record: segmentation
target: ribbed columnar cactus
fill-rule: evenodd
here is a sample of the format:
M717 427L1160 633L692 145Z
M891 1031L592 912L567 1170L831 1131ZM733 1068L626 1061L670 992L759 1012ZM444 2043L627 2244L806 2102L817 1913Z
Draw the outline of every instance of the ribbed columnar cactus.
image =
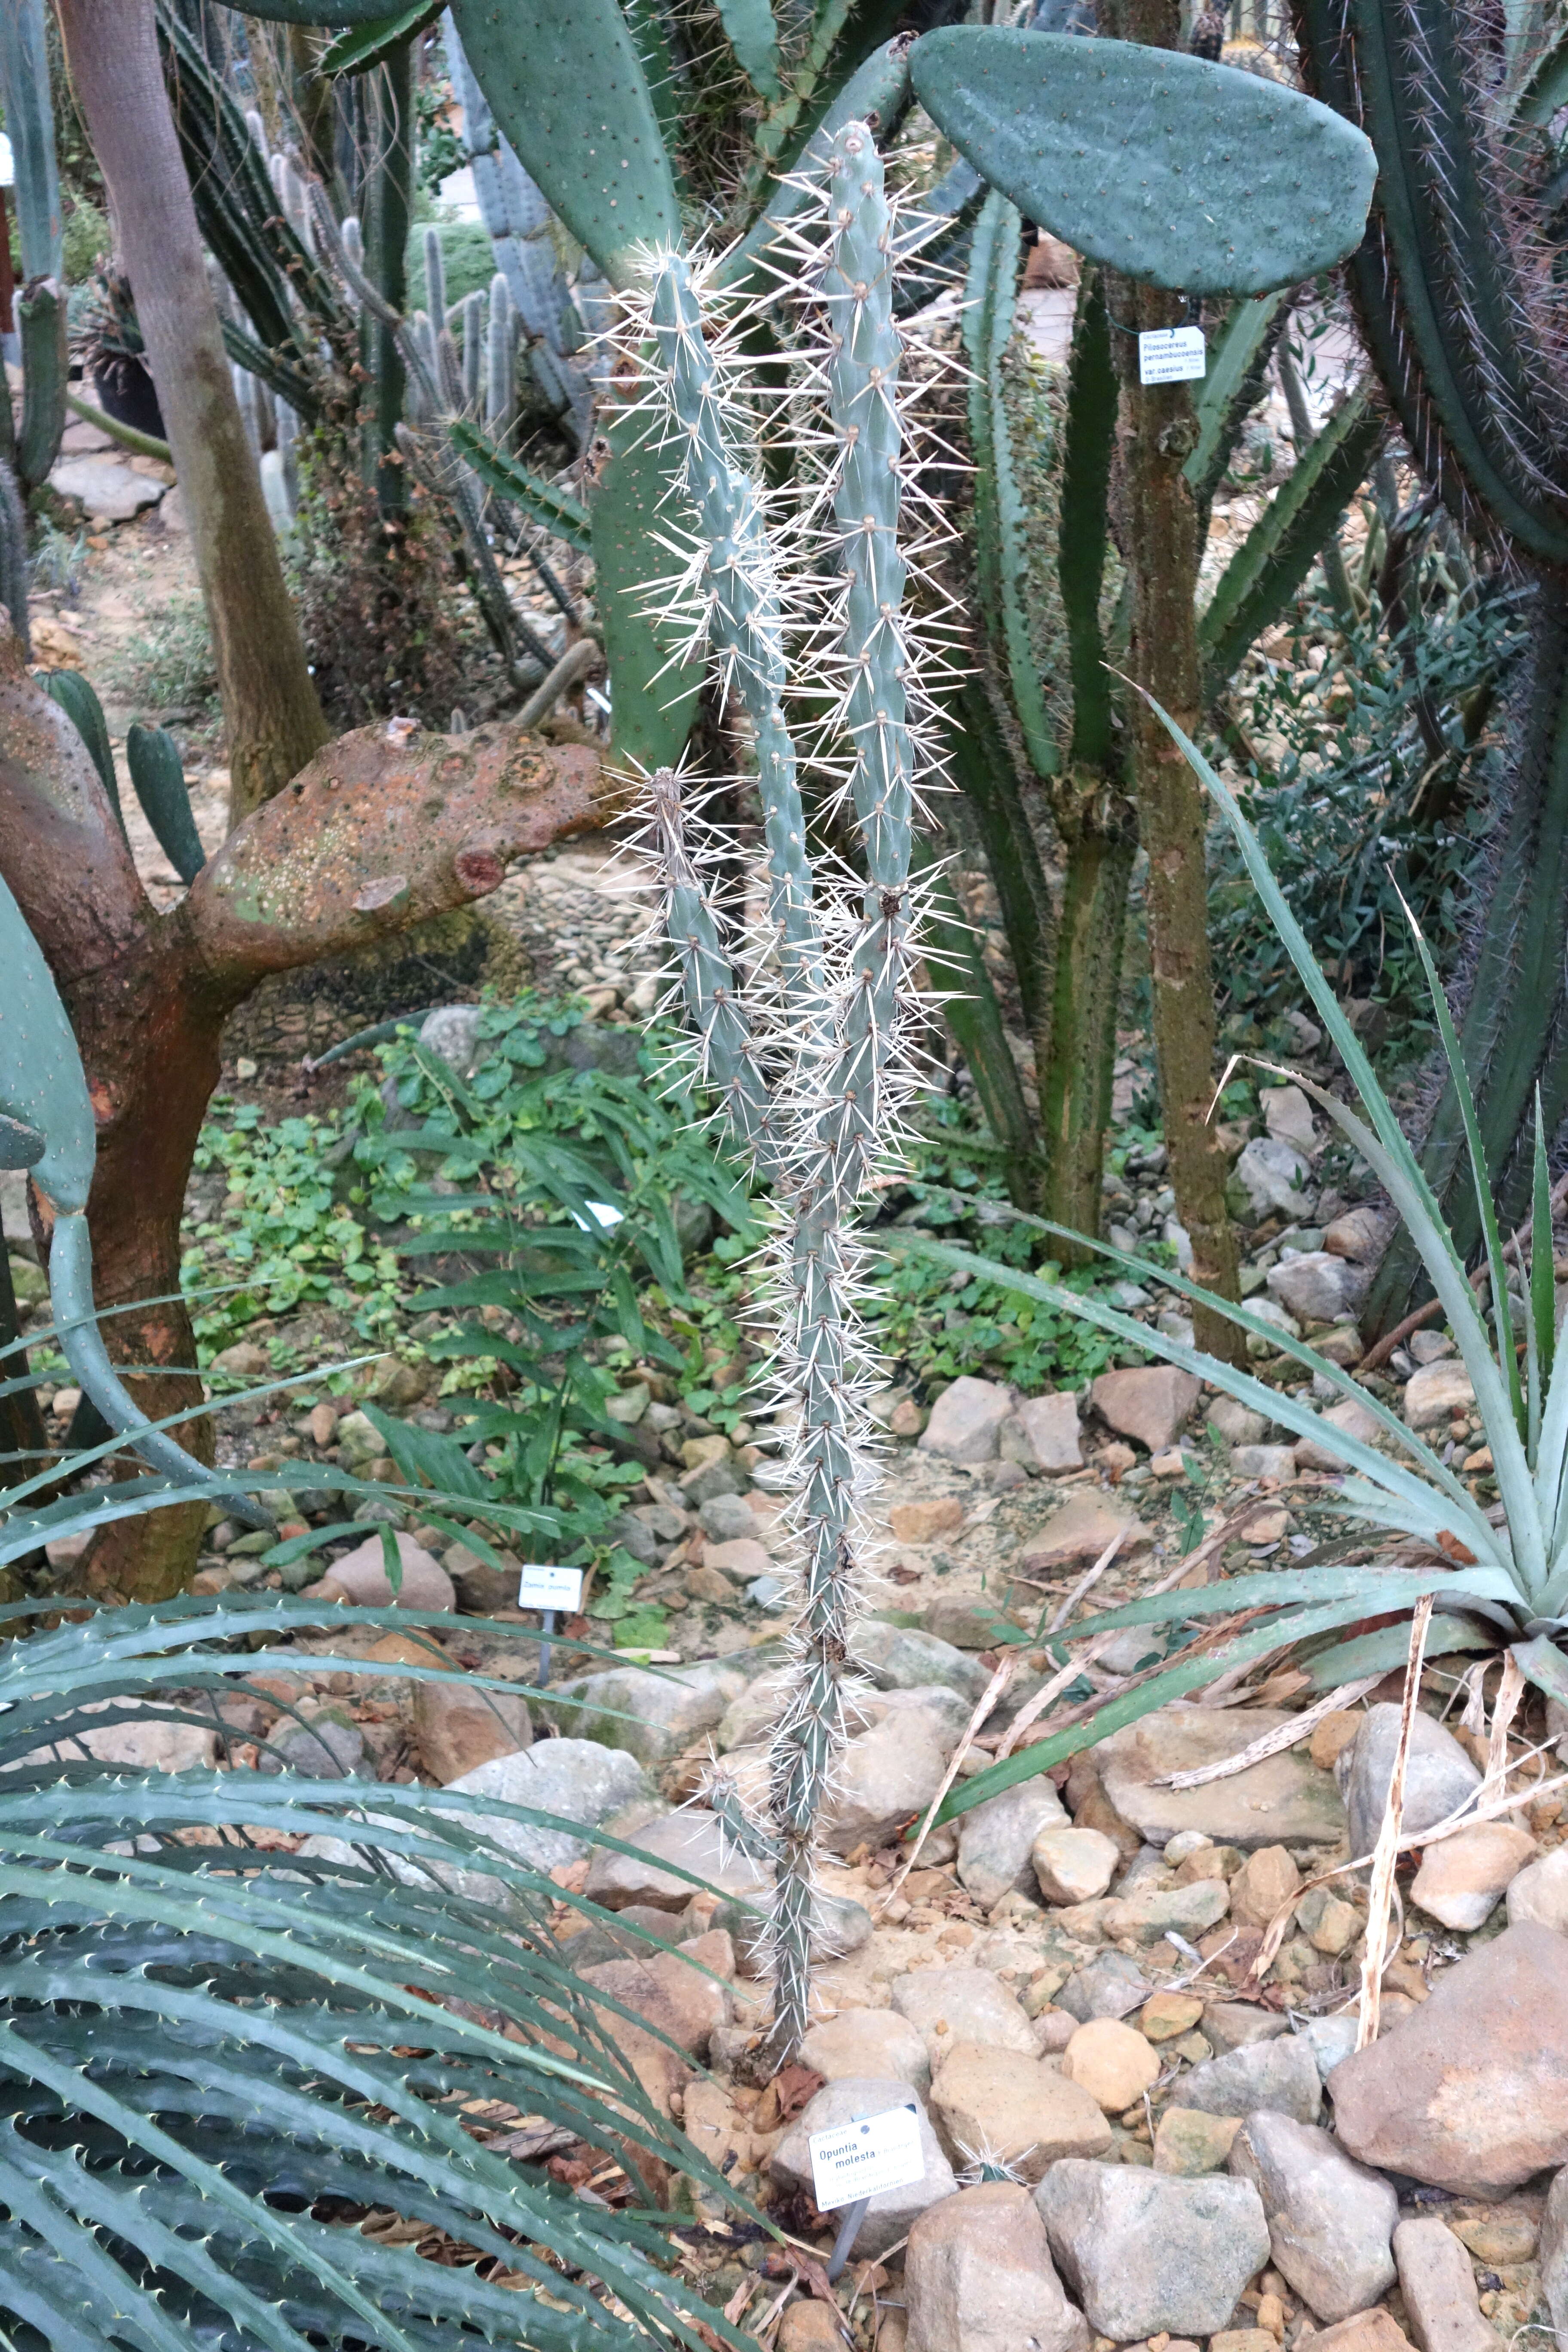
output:
M909 720L919 666L904 612L907 564L899 539L910 459L900 393L901 347L892 309L893 232L880 160L868 127L851 121L831 140L818 192L822 210L803 226L804 286L824 329L805 394L827 407L831 463L808 488L796 539L770 525L763 491L735 457L737 430L690 268L671 257L655 273L649 316L693 518L695 555L677 593L692 590L708 645L752 724L764 825L773 993L738 979L689 843L678 778L665 770L653 780L654 830L685 1003L731 1131L774 1183L777 1392L797 1414L786 1476L801 1579L791 1676L771 1752L767 1830L746 1814L732 1786L715 1784L709 1799L746 1850L773 1862L774 2057L794 2049L808 2021L816 1834L845 1738L845 1704L864 1555L869 1357L856 1310L855 1206L897 1132L911 954L910 869L917 775L925 761ZM830 730L864 853L864 877L816 875L807 850L797 751L784 716L786 685L831 697ZM798 647L790 678L792 626L826 575L837 591Z

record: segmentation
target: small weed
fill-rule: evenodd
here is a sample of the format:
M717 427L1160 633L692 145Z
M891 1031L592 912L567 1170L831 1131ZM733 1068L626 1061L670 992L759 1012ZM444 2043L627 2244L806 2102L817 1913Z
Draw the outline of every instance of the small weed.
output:
M183 710L192 720L204 723L217 715L217 677L206 617L198 598L171 599L145 633L126 642L104 665L106 681L116 698L133 706L154 710Z
M36 520L33 552L29 562L29 581L34 593L56 591L73 595L77 593L87 558L86 535L82 529L72 533L62 530L50 519L43 515Z

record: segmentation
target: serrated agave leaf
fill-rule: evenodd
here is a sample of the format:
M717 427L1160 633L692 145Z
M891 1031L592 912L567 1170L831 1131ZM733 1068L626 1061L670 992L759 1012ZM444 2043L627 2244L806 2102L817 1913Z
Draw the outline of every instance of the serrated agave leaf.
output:
M1309 1569L1285 1569L1237 1575L1200 1590L1154 1595L1076 1622L1069 1635L1057 1638L1072 1643L1122 1628L1200 1618L1256 1607L1283 1607L1363 1597L1370 1612L1409 1607L1429 1591L1462 1606L1472 1595L1506 1602L1514 1597L1509 1580L1499 1572L1443 1567L1409 1574L1386 1571L1371 1565Z
M1313 1691L1326 1691L1369 1675L1394 1671L1407 1664L1411 1635L1407 1622L1384 1627L1300 1660ZM1500 1643L1496 1627L1477 1625L1453 1616L1433 1614L1423 1654L1436 1656L1466 1653L1494 1654Z
M1123 42L996 27L952 26L923 35L910 55L915 90L929 114L973 164L1024 213L1084 255L1136 279L1192 293L1262 294L1308 278L1341 261L1362 239L1377 171L1366 136L1333 110L1271 81L1175 52Z
M1103 1703L1089 1720L1035 1742L951 1790L933 1819L937 1827L1151 1714L1171 1700L1205 1686L1233 1667L1335 1629L1369 1613L1364 1594L1352 1600L1278 1618L1201 1659L1177 1662L1145 1684Z
M1533 1361L1531 1368L1531 1452L1537 1469L1537 1489L1548 1524L1554 1514L1555 1488L1561 1480L1561 1463L1543 1462L1540 1451L1545 1403L1552 1378L1555 1350L1555 1297L1550 1172L1547 1159L1539 1083L1535 1089L1530 1294L1530 1325Z
M160 2308L158 2300L135 2285L99 2244L97 2239L45 2189L38 2176L44 2166L37 2152L28 2144L20 2163L13 2156L17 2136L8 2133L0 2147L0 2198L14 2217L27 2223L45 2246L58 2247L84 2283L89 2296L100 2305L107 2305L120 2325L133 2332L133 2340L152 2352L189 2352L184 2335ZM101 2352L102 2337L79 2338ZM53 2347L53 2336L45 2339Z

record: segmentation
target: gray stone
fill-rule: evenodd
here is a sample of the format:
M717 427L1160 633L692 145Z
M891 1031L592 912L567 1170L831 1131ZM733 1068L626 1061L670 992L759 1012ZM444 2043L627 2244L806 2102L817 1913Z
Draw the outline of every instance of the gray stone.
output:
M1237 1445L1232 1452L1230 1468L1236 1477L1247 1480L1271 1478L1281 1483L1294 1476L1296 1466L1295 1454L1290 1446L1282 1444L1256 1444Z
M1131 1939L1141 1945L1153 1945L1172 1930L1190 1940L1217 1924L1229 1908L1229 1893L1223 1879L1194 1879L1183 1886L1140 1886L1130 1895L1111 1897L1100 1914L1101 1930L1113 1941Z
M958 1877L975 1901L988 1911L1015 1887L1031 1895L1037 1891L1032 1862L1034 1840L1046 1829L1068 1827L1068 1817L1054 1786L1045 1775L1036 1775L960 1816Z
M100 518L112 522L126 522L163 497L165 485L117 462L69 457L56 464L48 477L50 488L62 496L81 501L89 518Z
M1155 1988L1131 1957L1110 1950L1075 1970L1055 1996L1056 2005L1082 2024L1100 2019L1121 2019L1142 2006Z
M1542 2289L1554 2326L1560 2334L1568 2333L1568 2168L1559 2171L1547 2196L1541 2226L1539 2254Z
M1322 2080L1326 2083L1334 2067L1354 2053L1357 2036L1357 2021L1354 2014L1342 2014L1310 2020L1300 2030L1299 2037L1311 2045Z
M1510 1927L1534 1923L1568 1937L1568 1845L1559 1845L1521 1871L1509 1885L1506 1906Z
M1394 1227L1392 1220L1362 1204L1333 1220L1324 1233L1324 1246L1330 1252L1365 1265L1374 1265L1381 1257Z
M660 1553L659 1542L653 1529L645 1519L633 1511L627 1510L617 1513L604 1531L611 1542L618 1544L644 1567L657 1565Z
M920 2180L896 2189L883 2190L870 2200L855 2246L860 2259L876 2259L907 2236L919 2215L941 2199L953 2195L958 2186L921 2102L907 2082L883 2077L846 2076L827 2084L808 2103L769 2159L769 2175L775 2184L789 2190L810 2189L814 2179L808 2145L811 2135L912 2104L918 2112L924 2171Z
M1327 2131L1269 2111L1251 2115L1231 2147L1229 2171L1258 2187L1268 2228L1274 2264L1321 2320L1332 2323L1370 2307L1394 2284L1395 2266L1390 2242L1398 2217L1398 2199L1393 2185L1346 2156Z
M357 1726L325 1714L306 1723L281 1722L268 1738L268 1746L259 1752L258 1769L272 1775L287 1769L308 1779L330 1780L355 1777L364 1759L364 1740Z
M1310 1154L1318 1139L1310 1099L1299 1086L1287 1085L1259 1089L1259 1098L1268 1136L1292 1143L1301 1151Z
M905 2082L923 2097L931 2091L931 2068L923 2036L910 2021L891 2009L872 2011L848 2009L811 2026L800 2043L799 2060L829 2083L845 2077L894 2079Z
M1249 1446L1263 1444L1267 1439L1271 1423L1262 1415L1251 1411L1231 1398L1221 1396L1211 1404L1205 1417L1208 1429L1231 1446Z
M704 1533L717 1542L758 1538L760 1532L759 1523L750 1506L742 1496L722 1495L714 1496L701 1506L699 1516Z
M990 1680L985 1669L972 1656L955 1645L921 1629L894 1626L874 1618L862 1621L853 1637L855 1664L865 1671L878 1689L886 1691L942 1685L961 1694L973 1706Z
M1475 2275L1468 2252L1460 2239L1436 2216L1404 2220L1394 2231L1393 2245L1400 2286L1414 2338L1422 2352L1492 2352L1500 2337L1481 2315Z
M474 1005L457 1004L437 1008L427 1014L419 1031L419 1043L461 1076L466 1076L474 1066L478 1057L483 1009Z
M1214 2115L1247 2116L1263 2108L1282 2114L1301 2124L1316 2123L1321 2109L1322 2083L1313 2048L1299 2036L1288 2033L1276 2039L1251 2043L1196 2065L1181 2081L1182 2104Z
M1383 1821L1398 1744L1401 1707L1387 1701L1370 1708L1354 1739L1335 1762L1335 1778L1344 1798L1352 1853L1356 1858L1371 1855ZM1464 1806L1480 1783L1481 1774L1450 1732L1419 1709L1413 1718L1405 1776L1403 1830L1407 1836L1429 1828Z
M1249 1139L1237 1159L1226 1189L1228 1201L1235 1192L1237 1211L1254 1224L1276 1213L1299 1221L1310 1213L1310 1199L1302 1189L1310 1178L1310 1165L1304 1154L1285 1139L1271 1137Z
M1403 1403L1404 1416L1408 1426L1418 1431L1437 1427L1457 1412L1468 1412L1474 1404L1473 1385L1461 1360L1436 1361L1416 1370L1405 1384Z
M956 1463L973 1465L997 1460L1001 1426L1014 1412L1014 1401L1008 1390L994 1383L962 1375L935 1401L929 1423L918 1441L919 1449Z
M824 1842L833 1852L846 1855L864 1842L881 1845L908 1822L924 1812L936 1795L947 1766L939 1721L925 1709L889 1710L871 1728L848 1739L835 1772L832 1793L820 1828Z
M457 1598L452 1580L431 1553L405 1533L395 1538L401 1565L401 1584L395 1594L387 1573L384 1544L379 1536L372 1537L331 1562L321 1583L319 1598L342 1598L359 1607L399 1606L435 1612L451 1612Z
M973 1967L950 1966L915 1969L894 1980L890 1988L891 2006L922 2034L934 2067L956 2042L976 2042L1013 2050L1033 2057L1038 2048L1035 2030L1021 2004L992 1970Z
M1269 1293L1294 1316L1306 1322L1331 1322L1352 1318L1359 1313L1370 1284L1370 1272L1343 1257L1318 1250L1285 1259L1268 1271L1267 1283Z
M1067 2299L1052 2263L1045 2227L1025 2187L999 2180L964 2189L928 2209L912 2228L904 2266L904 2294L908 2317L907 2352L1088 2352L1090 2333L1083 2315Z
M973 1716L973 1704L958 1691L938 1684L874 1692L851 1702L847 1708L847 1722L851 1734L895 1717L911 1725L921 1737L933 1738L948 1754L958 1742Z
M1100 1744L1103 1791L1121 1818L1151 1842L1163 1844L1181 1830L1198 1829L1217 1843L1228 1843L1247 1851L1276 1843L1332 1843L1343 1833L1345 1815L1332 1777L1312 1765L1305 1748L1291 1748L1225 1779L1185 1791L1152 1786L1160 1777L1227 1759L1274 1728L1295 1725L1295 1716L1269 1709L1216 1710L1176 1703L1159 1710Z
M683 1910L698 1890L677 1871L689 1872L713 1892L755 1903L771 1890L771 1874L748 1863L724 1833L715 1814L700 1809L685 1808L651 1822L626 1839L637 1848L632 1855L600 1847L594 1854L585 1888L588 1898L613 1911L640 1904L671 1915Z
M696 1510L719 1496L740 1496L745 1490L744 1481L731 1462L721 1459L706 1463L683 1475L679 1481L680 1490L690 1507Z
M1354 1398L1342 1398L1318 1416L1321 1422L1365 1444L1373 1444L1383 1434L1382 1425L1368 1406ZM1298 1467L1343 1474L1349 1466L1339 1454L1310 1437L1299 1440L1293 1449Z
M1058 1391L1021 1401L1012 1417L1003 1424L999 1441L1002 1458L1016 1461L1027 1470L1041 1473L1060 1473L1081 1467L1078 1403L1073 1391Z
M1162 2333L1186 2337L1208 2336L1226 2327L1242 2288L1269 2257L1269 2240L1260 2199L1250 2182L1216 2176L1184 2179L1144 2169L1068 2158L1052 2166L1034 2193L1054 2258L1096 2330L1121 2345Z
M1289 2031L1288 2021L1277 2013L1243 2002L1228 2000L1212 2000L1205 2002L1201 2030L1216 2057L1258 2042L1277 2039Z
M749 1677L747 1670L714 1660L689 1666L657 1671L631 1667L613 1668L579 1678L551 1693L550 1708L563 1730L575 1739L589 1739L626 1752L647 1765L658 1764L676 1756L719 1725L731 1701L742 1692Z

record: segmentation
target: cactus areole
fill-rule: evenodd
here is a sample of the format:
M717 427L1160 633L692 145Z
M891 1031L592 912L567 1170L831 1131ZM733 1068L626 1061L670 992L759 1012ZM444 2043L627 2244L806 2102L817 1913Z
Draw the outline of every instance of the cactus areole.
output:
M910 53L914 89L923 107L965 157L1027 216L1081 253L1132 279L1193 294L1259 295L1309 278L1342 261L1362 240L1377 171L1371 142L1350 123L1321 103L1260 78L1179 53L1121 41L960 26L926 34Z

